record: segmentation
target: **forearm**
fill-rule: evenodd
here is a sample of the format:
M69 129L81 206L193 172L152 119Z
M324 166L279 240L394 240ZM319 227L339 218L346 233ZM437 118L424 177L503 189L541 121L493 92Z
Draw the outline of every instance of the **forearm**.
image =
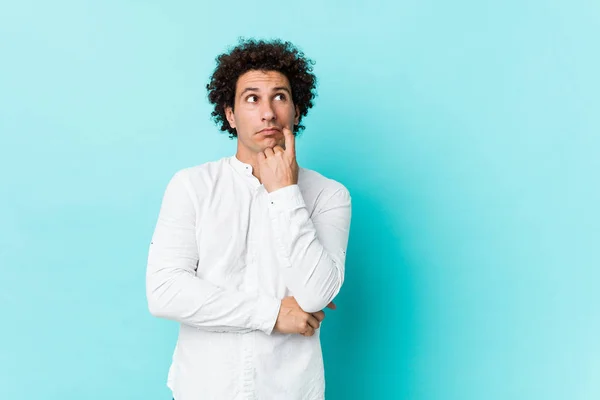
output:
M196 269L207 267L198 264L199 257L196 236L197 205L190 194L185 170L176 174L169 183L164 196L159 216L149 250L146 277L146 292L149 310L155 316L173 320L204 330L235 332L245 332L253 330L260 330L268 334L272 331L279 311L280 301L274 298L222 288L196 276Z
M271 223L276 239L276 251L281 262L282 274L287 285L303 310L307 312L315 312L322 309L333 300L340 290L344 280L345 258L349 232L351 211L351 201L347 190L340 190L333 195L312 219L305 205L297 184L270 193L270 210Z
M147 277L147 296L149 311L155 316L172 320L192 326L199 329L222 332L236 332L241 333L257 330L270 334L275 324L279 309L280 301L274 298L221 288L184 270L171 267L163 267L155 261L156 256L151 249L149 260L149 267Z

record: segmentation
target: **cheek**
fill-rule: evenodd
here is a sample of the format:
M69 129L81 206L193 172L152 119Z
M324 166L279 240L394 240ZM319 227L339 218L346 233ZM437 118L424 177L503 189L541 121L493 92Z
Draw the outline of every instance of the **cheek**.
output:
M240 109L238 113L236 115L236 122L239 126L243 127L248 125L249 122L253 121L255 112L252 111L254 110L244 109Z
M289 105L281 105L277 110L277 114L280 119L288 120L289 121L293 121L295 117L295 110L293 106Z

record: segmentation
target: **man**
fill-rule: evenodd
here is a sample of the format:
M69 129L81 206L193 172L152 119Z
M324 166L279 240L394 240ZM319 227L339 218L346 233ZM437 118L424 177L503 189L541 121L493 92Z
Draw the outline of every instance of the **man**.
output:
M289 42L242 40L234 49L217 57L217 66L207 87L214 110L212 115L222 130L237 138L236 155L178 171L167 185L149 252L147 271L147 297L150 312L155 316L178 321L181 326L167 382L176 400L283 399L313 400L324 398L325 382L319 331L326 307L336 308L332 302L342 286L351 215L351 198L345 186L314 171L297 166L294 136L302 129L301 120L312 106L316 83L310 61Z

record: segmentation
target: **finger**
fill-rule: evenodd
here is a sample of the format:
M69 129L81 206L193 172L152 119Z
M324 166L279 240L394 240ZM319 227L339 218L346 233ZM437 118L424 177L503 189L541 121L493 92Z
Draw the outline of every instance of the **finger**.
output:
M258 152L257 156L257 160L260 162L264 162L264 161L266 158L265 154L263 154L265 153L261 151L259 152Z
M280 145L277 145L273 147L274 154L275 153L283 153L281 154L285 153L285 151Z
M285 152L290 155L295 157L295 138L292 131L291 130L287 128L283 128L283 130L285 141Z
M317 329L319 328L320 324L320 323L312 314L308 314L307 322L312 328Z
M327 308L334 309L338 308L337 307L333 302L330 302L327 306Z
M301 335L308 337L314 335L315 331L312 327L309 326L306 331L302 332Z
M323 311L319 311L311 314L320 322L322 322L323 321L325 317L325 313Z
M263 152L267 158L273 155L274 153L272 148L266 148Z

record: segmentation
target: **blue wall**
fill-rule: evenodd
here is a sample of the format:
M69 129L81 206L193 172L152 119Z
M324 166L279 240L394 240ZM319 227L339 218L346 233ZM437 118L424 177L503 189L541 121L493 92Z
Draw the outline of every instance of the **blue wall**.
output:
M145 304L144 277L148 246L166 183L176 170L235 153L235 143L219 133L210 119L205 87L216 57L240 36L280 37L296 43L313 59L320 82L318 98L297 144L300 164L343 182L352 191L354 208L345 286L322 328L329 399L502 400L600 399L600 50L600 3L582 0L353 2L246 2L72 1L38 2L24 0L0 5L0 170L3 195L0 199L0 311L0 399L169 399L165 381L178 325L150 317Z

